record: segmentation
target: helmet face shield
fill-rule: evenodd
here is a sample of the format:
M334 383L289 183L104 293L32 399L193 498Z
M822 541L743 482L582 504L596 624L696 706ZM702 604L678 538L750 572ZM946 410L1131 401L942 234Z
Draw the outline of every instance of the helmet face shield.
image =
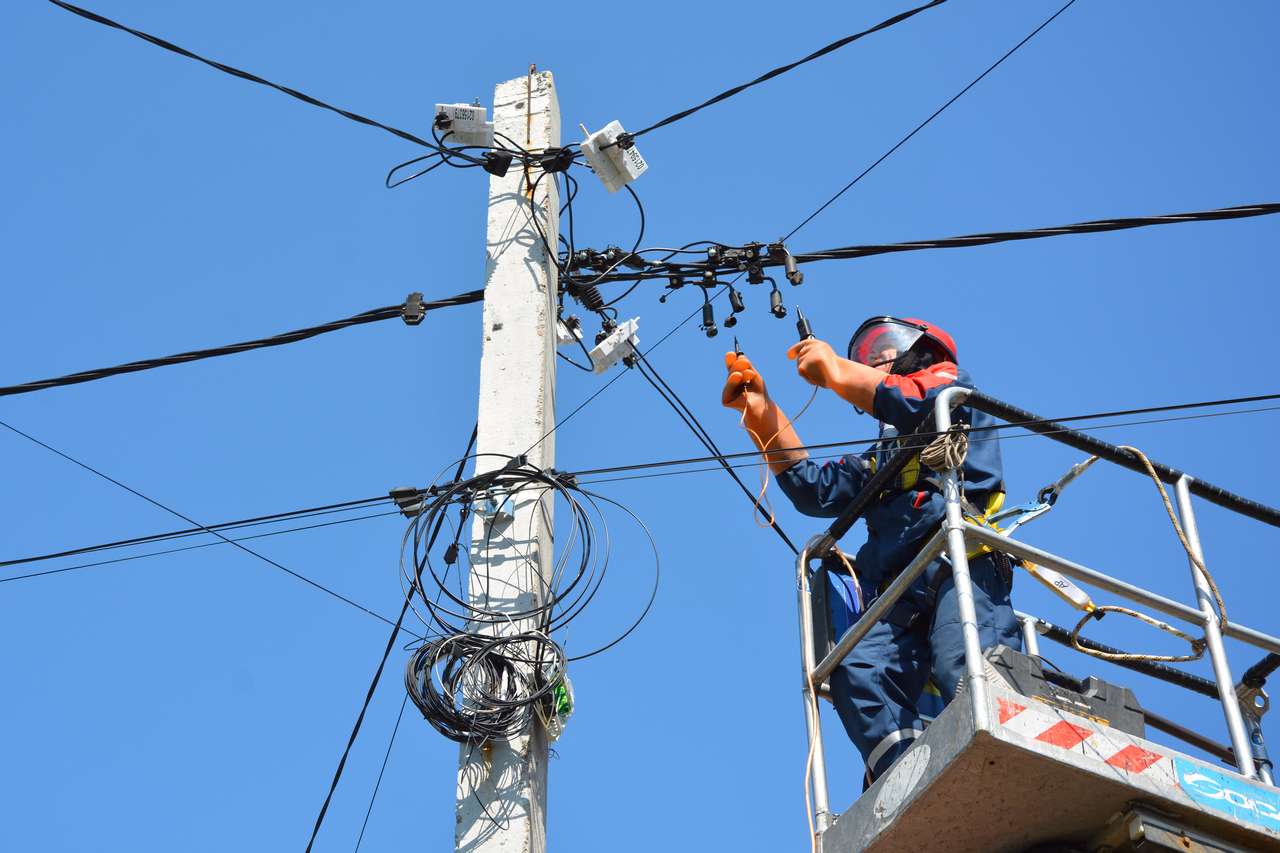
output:
M868 321L859 328L850 343L847 358L873 368L893 362L906 355L911 348L924 334L922 330L898 320L887 317L878 317Z

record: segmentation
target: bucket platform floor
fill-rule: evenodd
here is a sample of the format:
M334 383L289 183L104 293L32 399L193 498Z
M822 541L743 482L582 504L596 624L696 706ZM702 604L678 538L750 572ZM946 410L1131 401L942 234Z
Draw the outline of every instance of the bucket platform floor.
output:
M821 853L1022 853L1040 844L1062 843L1092 853L1109 853L1132 849L1280 853L1280 790L1147 741L993 685L986 688L991 731L977 729L967 691L954 700L910 750L821 835ZM1157 839L1176 839L1174 847Z

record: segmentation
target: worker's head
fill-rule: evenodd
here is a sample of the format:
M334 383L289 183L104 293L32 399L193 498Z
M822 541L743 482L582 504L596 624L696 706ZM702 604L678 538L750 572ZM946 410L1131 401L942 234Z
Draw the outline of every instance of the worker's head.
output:
M847 358L888 373L902 375L920 370L941 362L957 362L955 343L947 333L917 319L880 316L869 319L860 326L850 341Z

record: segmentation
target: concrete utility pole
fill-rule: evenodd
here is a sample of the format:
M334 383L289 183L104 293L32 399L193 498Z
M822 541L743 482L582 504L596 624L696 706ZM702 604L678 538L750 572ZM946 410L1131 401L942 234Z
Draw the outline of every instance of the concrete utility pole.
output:
M514 167L503 177L491 176L488 215L487 261L480 384L477 475L503 466L505 457L527 453L529 464L541 470L554 465L555 389L558 195L550 174ZM529 731L509 741L494 741L481 748L461 745L455 850L470 853L544 853L548 741L544 726L535 713ZM551 496L526 492L502 506L502 515L476 516L472 540L470 594L473 605L491 610L526 611L544 595L540 578L551 578L553 567ZM560 145L560 115L552 74L531 67L528 75L495 86L493 129L533 152ZM515 622L502 628L504 634L531 627ZM547 253L539 227L552 251Z

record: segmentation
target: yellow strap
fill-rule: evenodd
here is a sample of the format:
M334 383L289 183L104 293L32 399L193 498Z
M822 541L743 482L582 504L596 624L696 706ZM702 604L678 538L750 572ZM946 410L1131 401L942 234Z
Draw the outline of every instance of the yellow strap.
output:
M995 524L988 521L990 516L999 512L1003 505L1005 498L1005 491L989 492L986 509L981 517L975 518L966 515L965 517L973 522L987 527L999 533L1003 530ZM986 544L981 544L966 555L970 559L986 553L993 553L994 549Z

